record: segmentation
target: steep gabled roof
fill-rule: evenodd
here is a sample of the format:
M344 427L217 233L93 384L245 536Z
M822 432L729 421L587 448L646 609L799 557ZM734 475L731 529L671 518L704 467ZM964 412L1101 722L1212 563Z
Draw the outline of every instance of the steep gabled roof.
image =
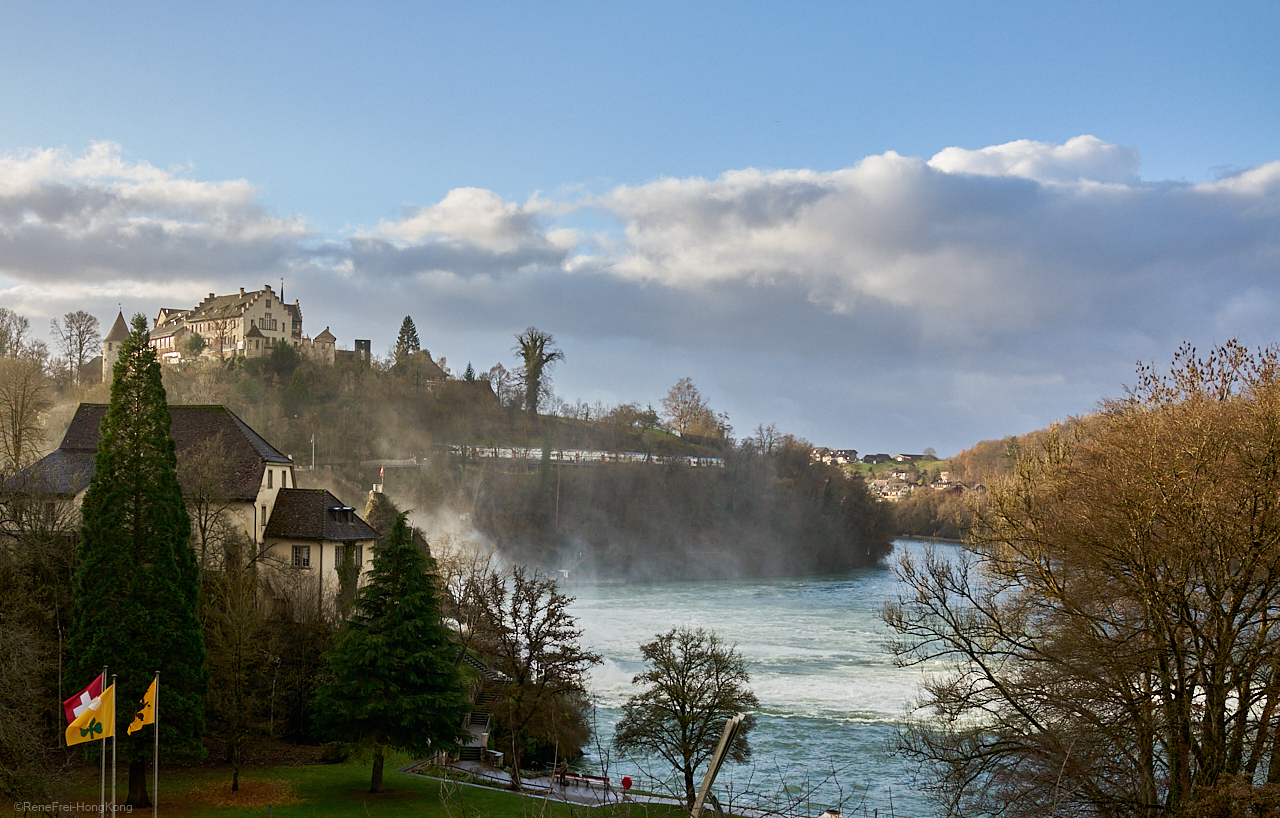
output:
M157 339L170 336L180 336L186 333L186 328L179 324L165 324L149 333L150 339Z
M103 340L107 342L119 343L127 339L130 331L121 311L118 315L110 331Z
M94 470L94 452L85 452L56 450L4 482L3 493L18 495L52 495L62 497L73 497L87 487Z
M232 500L256 500L266 464L291 464L291 460L272 446L225 406L209 405L205 406L169 406L172 419L171 431L180 462L193 447L207 440L219 438L222 442L221 460L228 466L224 491ZM43 489L33 489L39 493L75 494L87 487L93 473L93 461L100 437L100 425L108 407L103 404L80 404L58 450L15 477L13 485L48 486Z
M302 315L300 306L296 300L293 304L284 304L286 311L292 315L293 321L294 334L300 336L302 323Z
M208 299L188 313L184 318L189 322L222 320L240 317L248 306L257 297L258 291L248 293L219 296Z
M349 507L326 489L279 489L265 533L267 538L342 542L378 540L381 536Z
M155 326L157 328L171 323L175 323L188 311L180 308L161 308L157 315Z

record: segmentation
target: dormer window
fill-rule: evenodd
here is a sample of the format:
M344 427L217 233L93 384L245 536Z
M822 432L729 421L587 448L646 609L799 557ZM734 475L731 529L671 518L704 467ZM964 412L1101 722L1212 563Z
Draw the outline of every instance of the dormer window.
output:
M267 488L273 488L273 473L271 469L267 469L266 475L267 479Z

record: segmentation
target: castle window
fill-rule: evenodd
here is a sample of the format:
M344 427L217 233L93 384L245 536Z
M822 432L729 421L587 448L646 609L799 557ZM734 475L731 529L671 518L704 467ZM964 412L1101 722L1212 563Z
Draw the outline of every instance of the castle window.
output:
M271 469L267 469L267 488L273 488L273 472Z
M310 546L302 546L296 545L292 547L292 566L299 568L310 568Z

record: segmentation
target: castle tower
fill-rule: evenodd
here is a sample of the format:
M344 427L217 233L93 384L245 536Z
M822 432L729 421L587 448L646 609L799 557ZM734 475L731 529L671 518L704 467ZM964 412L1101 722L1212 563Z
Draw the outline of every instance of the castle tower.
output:
M103 340L103 382L108 384L112 383L114 366L118 359L119 349L122 342L128 338L130 331L120 311L110 331Z

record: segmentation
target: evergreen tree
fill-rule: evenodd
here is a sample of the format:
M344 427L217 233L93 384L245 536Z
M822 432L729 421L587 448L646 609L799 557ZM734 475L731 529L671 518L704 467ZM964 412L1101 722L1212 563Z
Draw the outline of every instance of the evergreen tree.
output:
M415 324L410 316L406 316L402 323L393 353L394 364L398 365L406 362L411 354L421 350L420 342Z
M171 419L155 350L150 347L146 319L137 314L114 369L110 403L102 423L94 474L83 501L69 648L71 678L82 685L107 665L118 678L118 738L130 763L129 804L135 807L150 805L146 789L146 761L151 757L152 737L148 729L126 738L123 731L131 719L130 707L140 700L157 669L162 672L160 745L170 752L199 754L204 719L203 702L207 687L206 656L197 614L199 592L197 564L189 542L190 522L176 473L175 445L170 432Z
M437 586L430 572L435 562L416 546L404 513L400 513L383 543L377 548L370 577L356 598L355 613L344 625L334 650L327 656L332 677L317 693L316 731L329 739L356 743L374 754L370 792L381 792L386 748L420 753L435 752L455 747L464 734L463 719L470 707L467 693L455 664L457 649L442 622Z

